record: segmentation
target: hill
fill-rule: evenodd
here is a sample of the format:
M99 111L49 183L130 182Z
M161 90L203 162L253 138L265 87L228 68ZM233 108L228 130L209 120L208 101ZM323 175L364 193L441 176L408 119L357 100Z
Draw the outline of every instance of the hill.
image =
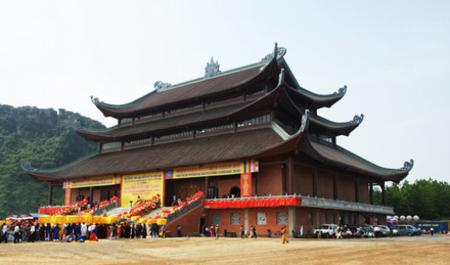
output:
M104 128L102 124L79 114L60 109L56 111L52 109L41 109L34 107L14 107L0 104L0 218L10 213L22 213L35 212L39 206L47 204L48 185L44 183L38 183L23 172L20 166L20 160L27 160L34 166L40 168L53 168L67 163L96 151L96 145L92 143L87 143L75 133L75 127ZM59 187L55 192L55 202L59 204L63 203L63 191Z

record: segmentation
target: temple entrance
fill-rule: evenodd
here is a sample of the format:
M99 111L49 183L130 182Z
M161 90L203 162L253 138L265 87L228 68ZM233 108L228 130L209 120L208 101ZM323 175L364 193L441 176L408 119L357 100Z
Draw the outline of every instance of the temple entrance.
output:
M233 198L237 198L240 197L240 188L236 186L234 186L230 189L230 193L229 191L231 197Z
M120 197L120 186L118 185L114 186L109 186L101 187L100 190L100 201L105 201L110 199L115 196Z

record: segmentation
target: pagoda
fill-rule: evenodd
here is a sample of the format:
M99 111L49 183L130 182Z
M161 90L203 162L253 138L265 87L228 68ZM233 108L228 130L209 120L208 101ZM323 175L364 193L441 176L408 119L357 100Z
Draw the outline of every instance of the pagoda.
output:
M117 125L103 130L78 129L77 133L85 139L98 143L98 153L55 169L38 169L27 166L25 171L37 180L50 183L49 205L52 203L52 187L62 185L65 190L65 204L72 204L80 198L87 198L92 201L101 201L117 195L124 209L139 197L145 199L160 193L163 206L169 206L200 191L207 195L200 205L170 221L174 224L181 224L187 233L198 233L206 225L218 224L229 232L238 232L241 225L247 229L252 225L263 235L267 230L278 231L282 225L289 225L289 232L302 225L309 232L314 226L326 223L345 224L382 223L386 215L394 213L392 207L373 204L373 186L381 187L383 205L385 184L390 181L398 183L408 175L413 165L413 160L405 162L401 168L391 169L379 166L338 145L338 136L348 136L362 123L364 115L357 115L345 122L334 122L318 115L318 109L329 108L344 97L347 91L346 85L331 94L321 95L302 88L285 60L286 49L275 45L274 50L257 63L222 72L218 63L211 58L202 77L175 85L160 81L156 81L151 92L129 103L119 105L106 103L92 96L92 102L105 116L117 119Z

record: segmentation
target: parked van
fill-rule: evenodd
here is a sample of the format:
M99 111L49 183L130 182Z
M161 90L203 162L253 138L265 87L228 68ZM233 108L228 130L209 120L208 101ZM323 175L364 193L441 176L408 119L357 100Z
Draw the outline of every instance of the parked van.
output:
M411 225L397 225L393 227L398 231L398 235L401 236L410 236L419 235L421 234L421 230Z

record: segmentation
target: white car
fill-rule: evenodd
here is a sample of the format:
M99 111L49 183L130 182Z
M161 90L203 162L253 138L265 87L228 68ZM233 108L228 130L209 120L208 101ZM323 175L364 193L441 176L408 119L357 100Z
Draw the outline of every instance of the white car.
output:
M325 237L327 238L335 236L338 228L338 226L334 224L323 224L318 228L313 230L313 232L316 236L317 237Z

